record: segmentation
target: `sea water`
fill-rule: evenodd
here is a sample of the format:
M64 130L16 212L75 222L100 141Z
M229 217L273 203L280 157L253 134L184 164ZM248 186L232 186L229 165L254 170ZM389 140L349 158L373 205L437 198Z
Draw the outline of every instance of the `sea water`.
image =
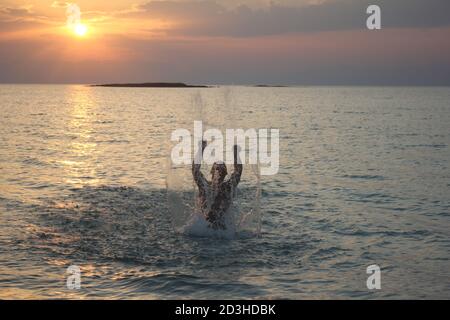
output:
M449 298L450 174L450 89L445 87L300 87L278 88L222 87L200 89L106 88L77 85L0 85L0 298L301 298ZM280 170L276 176L261 176L261 231L259 236L220 238L205 236L199 237L174 231L166 186L170 133L177 128L191 128L193 120L204 119L211 128L280 128ZM250 168L244 170L236 205L255 195ZM381 267L381 290L366 289L366 267L374 263ZM71 290L66 287L67 267L77 264L81 269L81 290ZM186 193L187 203L193 204L193 197ZM200 95L202 104L192 102Z

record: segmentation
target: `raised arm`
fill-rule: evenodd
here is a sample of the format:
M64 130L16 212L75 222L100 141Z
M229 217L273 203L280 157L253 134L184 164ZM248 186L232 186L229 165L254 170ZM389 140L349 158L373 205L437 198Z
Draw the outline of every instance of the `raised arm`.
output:
M243 169L243 166L241 162L239 156L239 149L238 145L235 145L234 148L234 170L232 174L231 175L229 180L233 187L234 188L239 184Z
M192 172L193 178L195 182L199 188L204 188L204 184L206 183L206 180L200 169L201 167L201 163L196 164L195 161L196 158L201 159L201 157L205 148L206 148L207 142L203 140L201 149L199 148L197 156L194 159L192 163Z

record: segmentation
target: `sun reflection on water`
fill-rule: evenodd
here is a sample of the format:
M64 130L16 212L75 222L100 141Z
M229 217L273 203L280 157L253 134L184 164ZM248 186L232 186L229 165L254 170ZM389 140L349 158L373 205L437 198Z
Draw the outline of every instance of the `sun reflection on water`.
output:
M97 106L92 96L93 94L91 88L87 87L76 86L71 88L68 98L71 105L71 110L70 117L67 124L66 133L70 140L63 159L59 163L63 165L65 172L65 182L76 186L91 185L97 185L99 181L97 174L97 145L93 133L93 123L96 119L96 111Z

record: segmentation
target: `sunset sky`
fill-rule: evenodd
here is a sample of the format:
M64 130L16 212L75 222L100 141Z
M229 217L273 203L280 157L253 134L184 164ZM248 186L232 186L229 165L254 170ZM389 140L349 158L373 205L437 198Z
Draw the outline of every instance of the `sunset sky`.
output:
M175 81L202 84L341 84L378 85L450 85L450 0L220 0L214 1L178 0L162 1L140 0L77 0L73 2L36 0L0 0L0 83L89 83L112 82ZM382 14L382 29L374 31L366 30L366 9L369 4L379 4ZM81 10L80 21L72 27L68 25L67 7L75 3Z

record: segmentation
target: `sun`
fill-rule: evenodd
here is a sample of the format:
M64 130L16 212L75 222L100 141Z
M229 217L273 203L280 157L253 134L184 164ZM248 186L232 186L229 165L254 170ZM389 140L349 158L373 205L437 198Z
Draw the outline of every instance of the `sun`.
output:
M88 30L87 26L81 23L77 23L74 27L74 31L76 35L81 37L85 36Z

